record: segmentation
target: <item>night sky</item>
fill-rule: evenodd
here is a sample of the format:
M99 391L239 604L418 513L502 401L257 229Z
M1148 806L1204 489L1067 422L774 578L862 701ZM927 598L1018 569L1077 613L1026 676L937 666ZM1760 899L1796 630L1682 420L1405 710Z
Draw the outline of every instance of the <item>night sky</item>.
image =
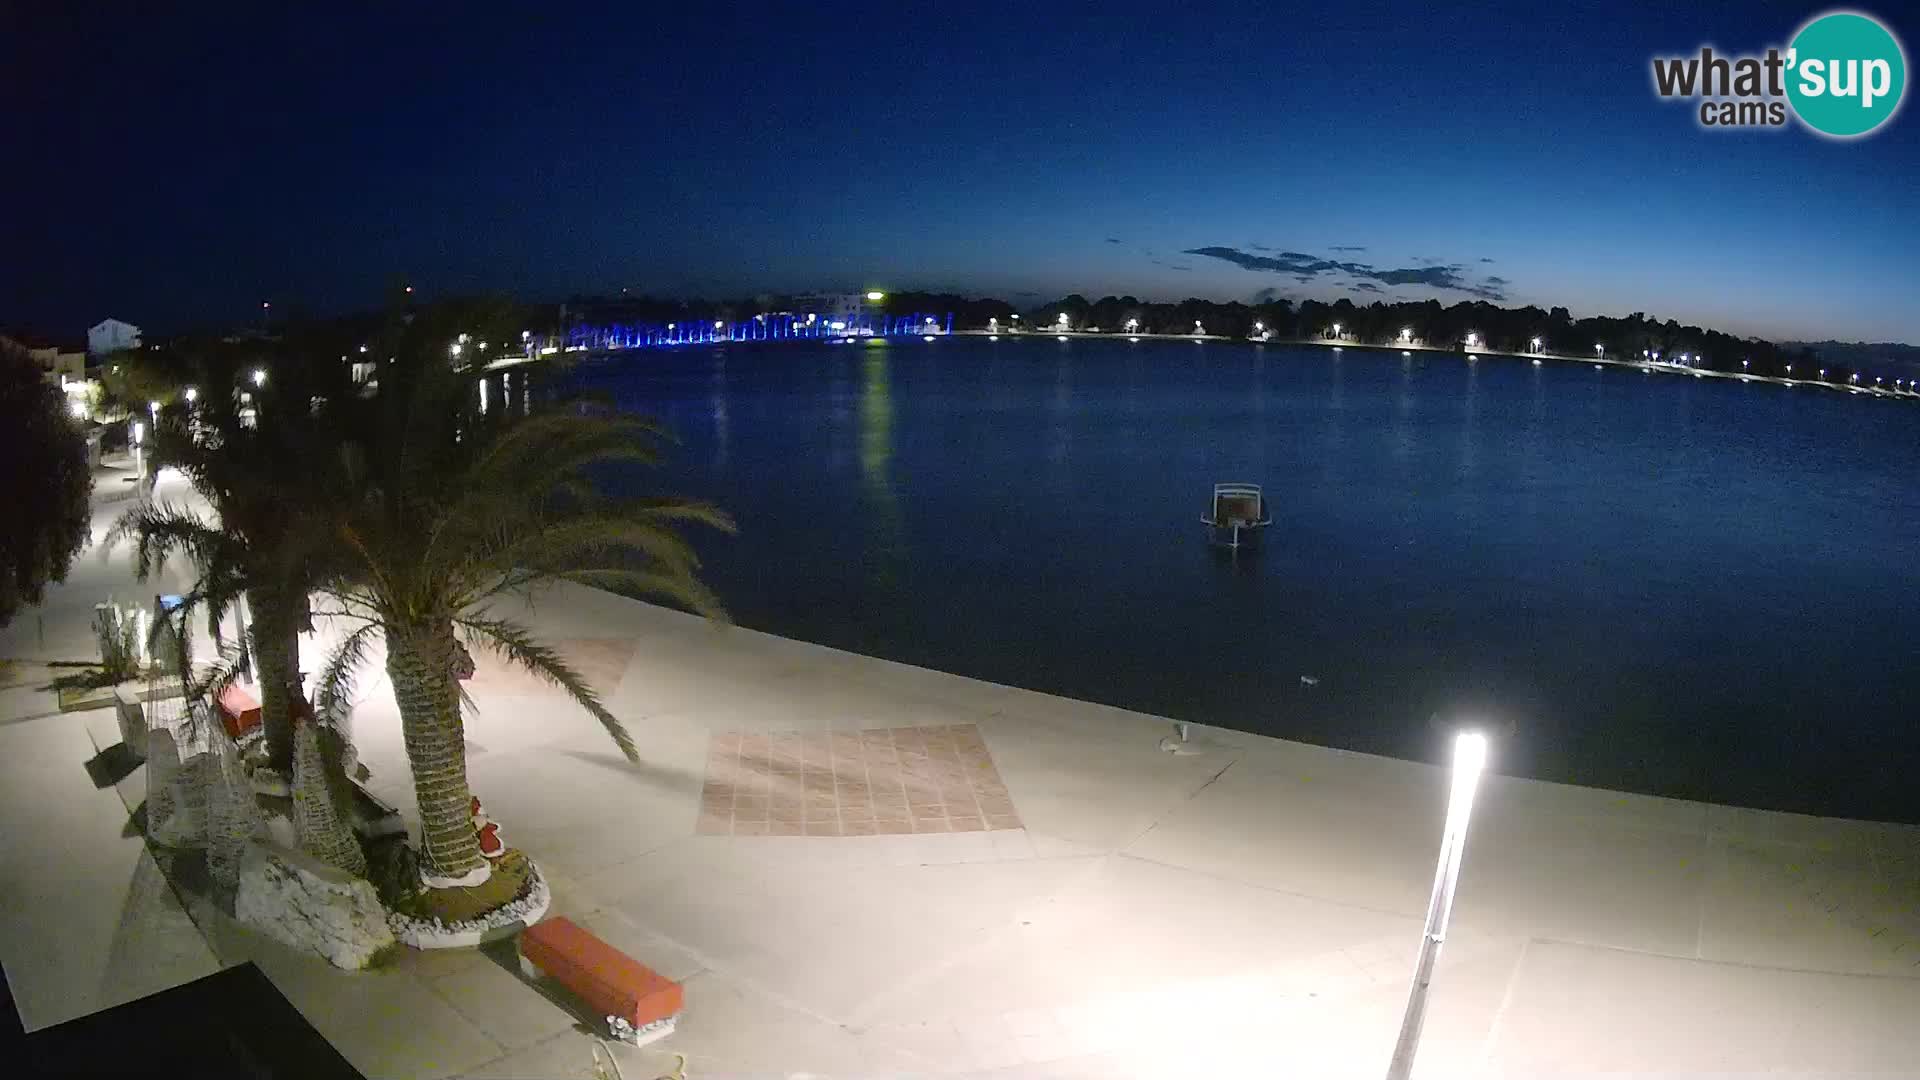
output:
M1651 56L1781 46L1818 7L1804 4L1406 5L1088 6L1054 17L1043 5L653 5L629 2L431 19L372 4L348 14L284 15L277 5L148 5L144 15L20 11L121 5L12 4L0 19L7 175L0 182L0 323L74 336L108 314L161 330L254 320L260 303L321 313L369 307L402 275L428 296L485 288L550 299L585 290L724 295L834 288L949 289L1035 302L1070 291L1180 297L1500 298L1594 314L1648 313L1773 338L1920 341L1920 116L1910 106L1867 140L1829 142L1802 130L1702 131L1689 104L1657 101L1648 75ZM1897 7L1867 5L1913 48L1920 21Z

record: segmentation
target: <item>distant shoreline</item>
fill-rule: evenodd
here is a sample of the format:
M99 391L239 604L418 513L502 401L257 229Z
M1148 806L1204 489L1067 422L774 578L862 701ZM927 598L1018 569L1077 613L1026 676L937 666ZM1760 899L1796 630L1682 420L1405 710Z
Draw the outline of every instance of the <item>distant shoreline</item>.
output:
M1814 389L1888 399L1920 400L1920 392L1851 385L1815 379L1801 379L1701 369L1666 364L1544 352L1534 353L1487 349L1466 350L1415 344L1380 344L1319 338L1257 339L1208 334L1124 333L1048 330L1043 331L969 329L931 335L934 340L944 337L1027 340L1176 341L1233 345L1301 347L1463 357L1472 360L1484 357L1568 364L1582 363L1601 368L1637 369L1650 373ZM750 345L757 346L790 344L788 340L755 340L734 342L720 341L591 349L581 353L560 352L542 356L505 357L483 367L487 372L563 357L600 359L628 352ZM915 335L902 335L896 338L851 338L846 340L908 340ZM833 341L833 338L806 338L792 341Z

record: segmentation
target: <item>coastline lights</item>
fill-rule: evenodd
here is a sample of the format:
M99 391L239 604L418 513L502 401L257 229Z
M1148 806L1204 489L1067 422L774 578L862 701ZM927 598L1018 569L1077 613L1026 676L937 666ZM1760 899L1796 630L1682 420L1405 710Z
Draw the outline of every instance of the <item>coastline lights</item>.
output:
M1332 323L1332 336L1337 338L1341 335L1342 326L1340 323Z
M1537 336L1530 338L1530 345L1533 352L1539 352L1542 344L1542 339Z
M1470 331L1466 335L1465 343L1467 348L1474 348L1478 347L1480 342L1479 335L1475 332Z
M1595 346L1596 355L1600 356L1604 356L1604 345L1601 343L1596 343Z
M1125 329L1130 333L1137 331L1139 322L1137 318L1130 317L1126 320Z
M1436 872L1409 997L1399 1036L1387 1073L1387 1080L1407 1080L1411 1073L1425 1017L1427 995L1450 920L1473 804L1488 752L1486 735L1475 731L1462 731L1455 736L1451 783Z
M877 302L883 300L886 295L880 291L868 291L865 295L866 300L870 302Z
M1412 339L1412 329L1409 327L1403 327L1399 332L1399 340L1403 343L1410 343Z
M1058 315L1056 322L1059 327L1064 328L1069 325L1069 317L1067 313L1063 312Z

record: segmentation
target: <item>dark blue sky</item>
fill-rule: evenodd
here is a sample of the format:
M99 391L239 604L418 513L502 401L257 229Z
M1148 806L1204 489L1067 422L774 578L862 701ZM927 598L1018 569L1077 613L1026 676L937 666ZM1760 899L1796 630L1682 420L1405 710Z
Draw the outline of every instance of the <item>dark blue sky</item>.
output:
M322 311L369 306L402 273L427 295L494 287L543 297L594 289L716 294L845 287L946 288L1036 300L1070 291L1246 299L1269 287L1288 295L1464 299L1475 291L1592 314L1637 311L1771 337L1920 341L1920 116L1910 107L1870 139L1830 143L1799 129L1718 133L1697 127L1690 106L1656 101L1647 69L1652 55L1781 46L1818 5L1362 5L1207 6L887 5L543 5L439 20L374 5L328 16L203 5L150 5L147 15L6 14L0 28L7 168L0 320L71 333L108 314L157 327L251 319L261 299ZM1453 267L1440 290L1331 269L1308 280L1185 251L1227 247L1262 259L1288 251L1382 271ZM1869 7L1907 40L1920 28L1907 10Z

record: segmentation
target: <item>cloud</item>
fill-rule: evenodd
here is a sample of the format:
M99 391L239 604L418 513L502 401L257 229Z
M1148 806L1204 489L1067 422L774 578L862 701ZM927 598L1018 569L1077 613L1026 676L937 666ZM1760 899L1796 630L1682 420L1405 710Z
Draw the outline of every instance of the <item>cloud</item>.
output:
M1340 252L1359 252L1368 250L1366 246L1346 246L1336 245L1330 247L1330 250Z
M1121 244L1125 243L1121 239L1113 237L1106 237L1104 242L1111 244Z
M1482 263L1490 264L1495 262L1495 260L1491 258L1485 257L1481 257L1478 261Z
M1267 252L1273 250L1270 246L1254 243L1249 243L1248 247L1253 250Z
M1290 274L1303 284L1321 275L1346 275L1361 283L1371 282L1378 286L1417 286L1459 292L1494 301L1504 300L1505 279L1492 278L1476 285L1463 276L1464 266L1451 263L1388 269L1379 269L1367 263L1329 259L1298 252L1282 252L1275 256L1255 255L1232 247L1208 246L1188 250L1183 253L1225 261L1252 271Z
M1372 293L1384 293L1384 290L1378 285L1371 282L1363 282L1352 285L1355 290Z
M1498 288L1510 284L1510 280L1497 276L1489 276L1484 279L1485 285Z

